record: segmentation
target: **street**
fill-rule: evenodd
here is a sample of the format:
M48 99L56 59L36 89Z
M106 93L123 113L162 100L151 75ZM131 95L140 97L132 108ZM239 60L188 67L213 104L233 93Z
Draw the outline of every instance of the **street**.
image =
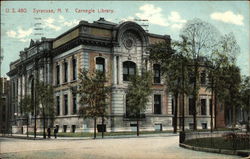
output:
M225 155L210 153L194 151L185 149L178 146L178 142L179 140L178 136L167 135L165 136L154 137L124 138L119 138L97 139L96 140L90 139L83 139L79 140L69 139L58 139L36 140L26 140L22 139L6 138L0 137L0 151L1 153L0 158L3 159L41 159L46 158L50 159L53 158L68 159L72 158L91 159L175 159L173 158L182 159L235 159L241 157L235 156Z

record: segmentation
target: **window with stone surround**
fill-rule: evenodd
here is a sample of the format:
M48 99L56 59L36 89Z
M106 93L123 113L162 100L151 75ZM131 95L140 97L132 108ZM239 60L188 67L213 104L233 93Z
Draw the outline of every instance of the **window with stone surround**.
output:
M154 75L154 83L160 83L161 81L161 74L160 65L159 64L155 64L153 65Z
M159 94L155 95L154 96L154 114L161 114L161 95L157 95Z
M74 58L72 60L72 79L73 81L77 79L77 60L78 59Z
M101 57L97 57L96 60L96 71L98 71L104 73L105 73L105 59Z
M68 115L68 95L66 93L64 96L64 115Z
M136 74L136 65L135 63L130 61L125 61L127 62L123 62L123 81L129 81L129 78L134 75Z
M56 107L57 107L56 111L58 116L60 115L60 96L57 96L56 99Z
M206 72L204 71L202 71L200 75L200 83L201 85L205 85L206 83Z
M68 82L68 64L65 60L64 65L64 82Z
M56 68L56 84L59 85L60 83L60 65L57 65Z
M200 100L201 106L201 115L206 115L206 99L202 99Z
M73 114L76 114L77 112L77 98L75 92L72 97L73 110Z

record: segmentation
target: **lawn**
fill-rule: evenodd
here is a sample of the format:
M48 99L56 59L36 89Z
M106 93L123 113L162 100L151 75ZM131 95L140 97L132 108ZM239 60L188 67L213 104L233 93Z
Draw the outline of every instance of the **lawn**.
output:
M94 136L94 134L89 132L78 132L74 133L70 132L65 133L63 132L59 132L57 136L60 137L90 137ZM136 135L136 132L106 132L105 131L104 136L112 136L129 135ZM174 131L142 131L140 132L141 136L143 134L160 134L167 133L171 133ZM43 135L43 132L37 132L37 135ZM102 134L103 133L99 132L98 131L97 136L101 136ZM34 134L33 132L29 132L29 135L33 135ZM52 131L51 136L53 136L53 132Z

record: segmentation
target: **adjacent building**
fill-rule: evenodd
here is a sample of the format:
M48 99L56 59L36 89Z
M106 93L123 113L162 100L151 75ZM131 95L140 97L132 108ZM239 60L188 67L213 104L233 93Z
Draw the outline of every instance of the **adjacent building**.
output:
M9 105L9 80L8 82L7 78L0 77L0 133L8 133L9 127L10 129L11 122L8 117L10 116L10 107L8 107Z
M134 22L129 21L118 24L107 21L103 18L91 23L84 21L80 21L78 25L74 27L54 39L42 38L38 41L31 40L29 47L20 52L20 58L10 64L10 69L9 73L11 89L10 94L11 119L17 121L13 126L16 132L21 131L24 126L21 119L22 113L18 104L25 94L31 94L33 101L40 92L35 92L34 86L37 78L38 79L54 86L54 93L56 118L54 124L59 127L59 132L83 132L93 131L93 124L91 119L85 119L79 118L77 114L79 106L79 98L75 91L78 85L78 74L80 69L96 70L103 71L108 80L108 82L112 87L112 93L108 110L108 117L105 121L107 131L133 131L137 123L126 117L126 90L129 82L127 77L136 73L141 73L142 68L153 71L153 84L152 88L153 92L150 97L145 114L146 117L141 121L141 130L173 130L173 122L174 103L170 92L168 92L167 86L161 76L160 64L155 63L151 63L148 59L147 47L151 44L162 42L171 43L171 39L169 35L158 35L146 32L141 26ZM198 113L198 128L203 128L205 129L210 127L210 115L211 93L202 87L199 94ZM185 110L186 118L185 122L186 128L192 128L192 117L189 110L193 98L185 97ZM205 86L206 83L206 73L202 72L202 81ZM32 128L34 124L33 113L30 114L31 124ZM37 126L40 132L41 123L38 115ZM97 124L102 123L99 120Z

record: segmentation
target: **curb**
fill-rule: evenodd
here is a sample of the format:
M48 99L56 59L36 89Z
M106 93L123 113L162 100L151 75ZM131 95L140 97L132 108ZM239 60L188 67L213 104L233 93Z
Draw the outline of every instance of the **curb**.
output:
M57 139L54 139L53 137L50 139L47 138L45 139L42 138L44 137L38 136L35 138L30 136L28 139L26 136L18 136L12 135L14 136L0 136L0 137L7 138L15 138L19 139L34 140L84 140L93 139L93 137L59 137L59 135ZM157 137L164 137L179 136L176 134L162 134L154 135L150 134L148 135L142 135L138 136L134 135L124 135L118 136L120 135L114 136L104 136L104 138L98 137L97 136L96 140L101 139L115 139L136 138L140 138Z
M250 155L250 151L244 150L239 150L233 151L233 150L217 149L211 148L197 147L181 143L179 143L179 146L187 149L198 151L208 152L213 153L217 153L229 155L237 155L239 156L246 157Z

